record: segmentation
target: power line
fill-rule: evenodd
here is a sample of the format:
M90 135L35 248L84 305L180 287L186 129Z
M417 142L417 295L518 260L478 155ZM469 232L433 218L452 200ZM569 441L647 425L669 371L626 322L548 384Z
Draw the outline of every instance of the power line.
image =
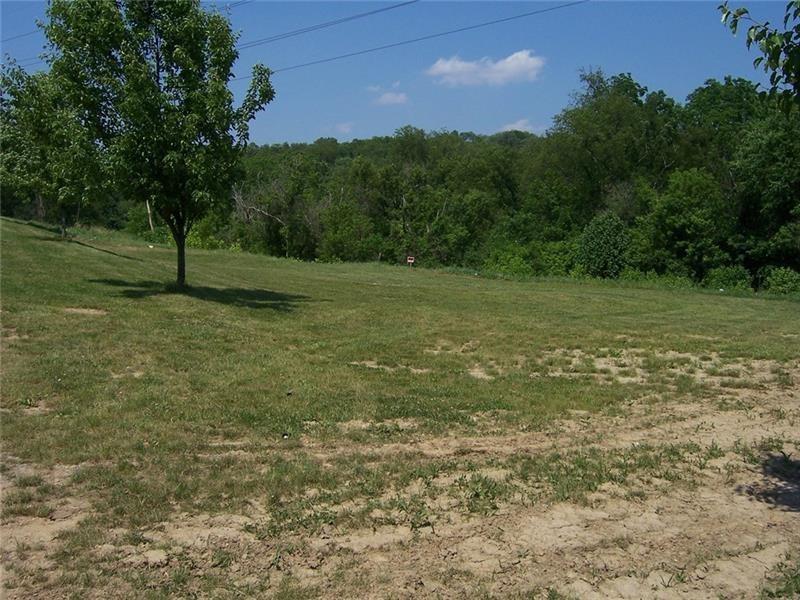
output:
M330 27L376 14L403 7L412 4L416 3L420 0L409 0L404 2L373 10L348 16L299 29L251 41L235 46L239 49L245 49L271 43L277 41ZM21 64L39 57L29 57L18 60L18 64L24 68L35 66L46 62L43 60L36 60L32 63L23 65ZM255 1L253 0L240 0L229 5L229 8L233 8ZM30 33L35 33L39 30L32 32Z
M14 40L32 35L37 33L41 30L37 29L30 32L25 33L14 36L1 40L0 39L0 43L5 43Z
M237 45L238 49L246 49L265 44L330 27L369 16L407 6L418 2L420 0L410 0L407 1L373 10L344 17L295 30L289 32L255 40Z
M335 56L272 70L272 73L279 73L340 60L419 42L489 26L531 16L587 3L591 0L577 0L556 6L480 23L455 29L414 38ZM252 74L235 78L231 81L238 81L252 78Z

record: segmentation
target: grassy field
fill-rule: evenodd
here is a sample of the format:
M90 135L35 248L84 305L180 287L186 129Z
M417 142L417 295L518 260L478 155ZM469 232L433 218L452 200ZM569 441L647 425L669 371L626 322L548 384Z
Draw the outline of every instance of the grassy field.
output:
M187 292L173 291L174 251L117 234L89 230L66 242L46 228L2 220L2 384L3 584L8 597L411 597L665 597L690 595L736 597L797 591L800 507L800 302L776 298L565 281L510 282L384 265L313 264L221 251L189 251Z

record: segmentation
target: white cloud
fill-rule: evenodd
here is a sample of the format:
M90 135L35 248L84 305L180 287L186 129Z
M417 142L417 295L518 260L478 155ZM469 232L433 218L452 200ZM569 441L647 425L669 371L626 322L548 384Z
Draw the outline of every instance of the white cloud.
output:
M408 97L406 93L402 92L385 92L379 96L376 100L376 104L381 105L391 105L404 104L408 101Z
M511 123L507 124L501 127L499 131L503 132L508 131L515 131L534 132L534 127L530 124L529 119L523 118Z
M352 122L346 122L342 123L336 124L334 128L338 133L347 134L351 133L354 125Z
M382 87L379 85L370 85L366 88L368 92L377 93L381 91Z
M495 61L487 57L474 61L465 61L457 56L448 59L440 58L425 72L430 76L437 78L438 83L454 86L465 85L502 85L513 82L534 81L542 69L545 62L544 58L532 54L530 50L521 50L502 59Z

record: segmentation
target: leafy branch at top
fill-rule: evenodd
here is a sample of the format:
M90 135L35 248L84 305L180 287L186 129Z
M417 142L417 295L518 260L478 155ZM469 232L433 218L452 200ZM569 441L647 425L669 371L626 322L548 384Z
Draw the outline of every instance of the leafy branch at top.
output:
M769 75L770 86L767 94L776 99L782 108L788 112L795 106L800 106L800 0L792 0L786 4L782 30L773 26L768 22L761 23L754 20L746 8L730 9L727 1L718 7L722 15L722 21L735 35L741 22L749 22L746 41L748 49L755 43L763 54L754 60L754 66L763 68Z

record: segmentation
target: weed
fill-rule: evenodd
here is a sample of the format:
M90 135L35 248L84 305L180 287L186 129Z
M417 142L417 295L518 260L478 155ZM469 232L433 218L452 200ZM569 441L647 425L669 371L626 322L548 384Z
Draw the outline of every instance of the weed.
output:
M509 485L478 473L474 473L468 477L463 475L456 480L455 487L462 499L463 505L468 512L484 514L491 514L497 510L500 502L510 495L511 489Z
M768 583L762 590L759 597L762 599L783 598L791 599L800 597L800 559L788 557L781 562L768 578Z

